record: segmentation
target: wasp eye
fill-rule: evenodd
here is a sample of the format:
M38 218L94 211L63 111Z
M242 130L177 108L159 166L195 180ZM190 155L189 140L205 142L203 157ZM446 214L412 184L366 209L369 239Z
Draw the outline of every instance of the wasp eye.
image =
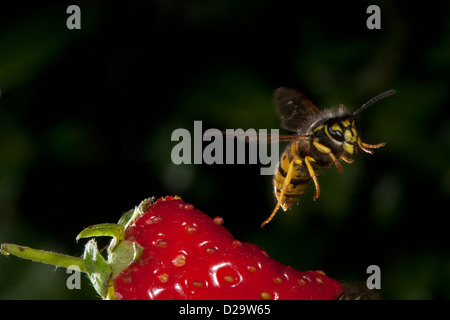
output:
M329 130L328 130L332 138L334 138L336 141L343 142L345 139L344 135L340 128L336 130L332 129L334 128L329 128Z

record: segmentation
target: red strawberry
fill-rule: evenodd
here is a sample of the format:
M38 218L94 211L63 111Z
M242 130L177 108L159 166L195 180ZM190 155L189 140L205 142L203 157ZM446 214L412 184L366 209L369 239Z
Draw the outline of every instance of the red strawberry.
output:
M106 235L114 237L108 249L108 257L106 261L98 250L94 239L88 242L83 259L71 257L70 263L74 263L73 259L80 259L79 264L82 270L88 273L96 289L105 298L130 299L334 299L343 292L341 285L320 271L312 271L302 272L281 264L270 258L258 246L233 239L232 235L221 225L224 219L218 218L213 219L176 197L166 197L155 201L147 200L123 216L117 224L102 224L93 226L82 231L78 238ZM15 251L13 245L2 245L2 252L20 255L33 249L18 246ZM43 262L50 262L42 259L34 259ZM68 267L61 263L57 265Z

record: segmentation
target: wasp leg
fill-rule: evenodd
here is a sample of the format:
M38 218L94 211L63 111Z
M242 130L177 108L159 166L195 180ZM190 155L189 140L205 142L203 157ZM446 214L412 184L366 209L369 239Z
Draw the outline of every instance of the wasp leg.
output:
M275 208L269 217L261 223L261 227L263 227L272 220L274 216L275 216L281 205L282 200L284 195L284 190L282 190L276 206Z
M313 144L316 148L316 149L322 153L327 154L328 154L334 163L336 167L340 173L343 173L343 169L339 161L331 151L331 149L324 145L317 142L313 142Z
M276 204L275 208L271 214L261 225L261 227L263 227L272 220L281 206L284 196L286 192L289 188L292 177L294 171L293 167L295 163L299 165L303 165L303 161L299 158L295 158L290 162L288 170L286 174L286 176L282 186L281 189L280 195L279 195L277 204Z
M372 154L373 154L373 150L370 149L373 149L379 148L385 146L386 142L385 144L384 142L374 145L363 143L359 138L358 143L359 147L364 151L367 153Z
M313 200L315 200L319 197L320 193L320 187L318 182L317 177L313 168L312 167L311 162L315 162L315 159L309 156L306 156L305 159L305 163L309 173L314 182L315 187L316 189L316 193L314 197L313 196Z
M348 158L344 156L340 156L340 159L344 161L345 161L345 162L350 164L354 162L354 160L350 158Z

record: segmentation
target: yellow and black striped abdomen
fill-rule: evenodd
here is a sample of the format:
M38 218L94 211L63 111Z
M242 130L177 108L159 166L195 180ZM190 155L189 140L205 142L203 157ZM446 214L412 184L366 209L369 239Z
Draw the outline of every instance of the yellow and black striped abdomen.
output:
M285 192L281 201L281 206L285 211L294 203L305 190L311 178L306 167L297 163L293 163L292 178L291 176L290 184L285 188ZM303 162L303 158L298 155L298 143L293 143L287 147L287 148L281 157L278 168L273 177L274 193L277 199L280 200L281 192L284 183L292 161L296 158Z

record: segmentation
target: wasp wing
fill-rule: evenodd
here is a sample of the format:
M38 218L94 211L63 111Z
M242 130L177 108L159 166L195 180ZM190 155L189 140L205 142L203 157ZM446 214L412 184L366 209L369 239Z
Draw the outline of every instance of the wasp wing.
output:
M248 133L239 133L222 131L222 133L225 138L229 138L233 139L235 138L240 141L244 141L248 143L256 142L260 141L261 142L270 143L286 141L288 142L299 141L301 140L306 141L310 139L310 136L303 134L282 135L276 134L270 134Z
M291 131L298 132L304 121L309 117L320 114L320 110L316 107L306 95L294 89L285 87L281 87L274 91L274 98L275 108L281 120L281 128Z

